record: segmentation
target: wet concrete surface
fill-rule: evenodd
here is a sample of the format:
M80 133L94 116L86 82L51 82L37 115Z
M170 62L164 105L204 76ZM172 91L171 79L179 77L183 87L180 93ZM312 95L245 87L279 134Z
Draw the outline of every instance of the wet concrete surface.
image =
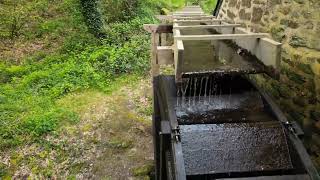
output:
M244 172L270 170L291 169L292 165L285 136L279 122L273 122L245 123L204 124L188 125L181 125L181 140L186 171L187 175L209 174L233 172Z
M225 43L221 41L183 41L184 45L184 52L182 66L182 72L185 76L183 77L202 74L208 74L223 73L227 74L236 73L257 73L264 72L260 65L252 59L248 59L240 55L241 53L229 46ZM206 30L196 29L191 30L181 30L182 35L207 35L212 34Z

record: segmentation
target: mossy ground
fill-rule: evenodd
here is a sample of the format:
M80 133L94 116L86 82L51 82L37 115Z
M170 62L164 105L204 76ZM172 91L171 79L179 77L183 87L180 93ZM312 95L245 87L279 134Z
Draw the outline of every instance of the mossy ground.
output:
M0 153L0 174L4 179L21 178L27 177L32 178L39 178L86 179L90 178L101 179L117 179L122 178L147 179L153 165L153 157L151 127L151 83L148 77L134 76L130 76L117 79L114 84L107 93L94 90L72 93L61 99L57 103L61 106L76 111L80 117L80 122L75 124L66 124L58 130L48 136L42 141L24 145L8 151Z

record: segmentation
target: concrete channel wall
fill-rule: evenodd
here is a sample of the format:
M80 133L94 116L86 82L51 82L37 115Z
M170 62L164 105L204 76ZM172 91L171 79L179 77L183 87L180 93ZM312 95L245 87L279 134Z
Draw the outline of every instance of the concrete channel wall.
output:
M218 17L233 23L239 23L248 30L255 32L267 32L276 40L283 43L283 47L281 71L281 77L280 82L278 82L263 76L256 77L257 81L271 93L286 114L289 119L293 119L299 122L303 127L307 135L306 145L309 149L315 163L320 171L320 0L223 0L223 2Z

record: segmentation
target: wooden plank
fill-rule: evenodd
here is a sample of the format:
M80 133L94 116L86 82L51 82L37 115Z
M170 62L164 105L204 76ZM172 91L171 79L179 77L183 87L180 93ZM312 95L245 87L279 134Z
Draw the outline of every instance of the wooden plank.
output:
M184 40L182 41L191 40L195 41L208 40L227 40L244 39L248 39L253 38L251 39L264 38L268 36L268 34L266 33L254 33L250 34L225 34L207 35L178 35L174 36L175 40Z
M183 41L181 40L174 39L174 60L175 72L176 82L181 82L182 80L181 68L182 64L184 48ZM181 36L181 33L179 29L175 29L173 34L175 35L173 36ZM175 23L174 22L173 26L177 26L179 24Z
M198 25L182 26L174 26L173 29L204 29L219 28L230 28L239 27L242 25L238 24L226 24L224 25Z
M168 24L163 24L159 25L155 24L144 24L144 30L148 31L150 33L172 33L173 31L173 26Z
M210 22L222 22L222 20L220 19L212 19L208 20L174 20L174 23L190 23L197 22L201 23Z
M151 71L152 77L157 76L158 76L160 71L160 67L157 60L157 47L159 44L159 34L154 32L152 32L151 41L152 45L151 46L151 69L152 67Z
M173 47L171 46L159 46L157 47L158 63L160 65L166 65L173 64L174 62Z

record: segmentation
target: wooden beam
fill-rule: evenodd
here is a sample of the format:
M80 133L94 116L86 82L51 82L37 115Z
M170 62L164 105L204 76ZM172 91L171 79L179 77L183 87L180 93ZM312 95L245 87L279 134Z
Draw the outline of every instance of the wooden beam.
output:
M174 16L179 15L188 15L186 16L193 15L206 15L204 13L200 12L182 12L180 13L175 13L171 14Z
M238 24L226 24L224 25L198 25L182 26L174 26L173 29L203 29L218 28L230 28L239 27L242 25Z
M181 40L174 39L174 56L175 74L176 82L181 82L182 80L182 75L181 71L182 67L183 57L184 48L183 41ZM179 29L175 29L173 32L174 36L181 36L181 33ZM178 26L178 24L176 23L174 23L173 26Z
M172 33L173 31L173 27L172 25L164 24L160 25L154 24L144 24L144 29L150 33Z
M208 19L217 18L214 16L173 16L172 19L180 20L187 19L185 20L200 19Z
M209 20L174 20L175 23L188 23L197 22L201 23L202 21L202 23L209 22L222 22L222 20L220 19L213 19Z
M186 35L174 36L174 39L177 40L184 40L182 41L189 40L197 41L210 40L226 40L245 39L253 38L253 39L269 37L267 33L253 33L251 34L226 34L208 35Z
M173 64L174 62L173 47L171 46L159 46L157 47L158 63L160 65L164 65Z

